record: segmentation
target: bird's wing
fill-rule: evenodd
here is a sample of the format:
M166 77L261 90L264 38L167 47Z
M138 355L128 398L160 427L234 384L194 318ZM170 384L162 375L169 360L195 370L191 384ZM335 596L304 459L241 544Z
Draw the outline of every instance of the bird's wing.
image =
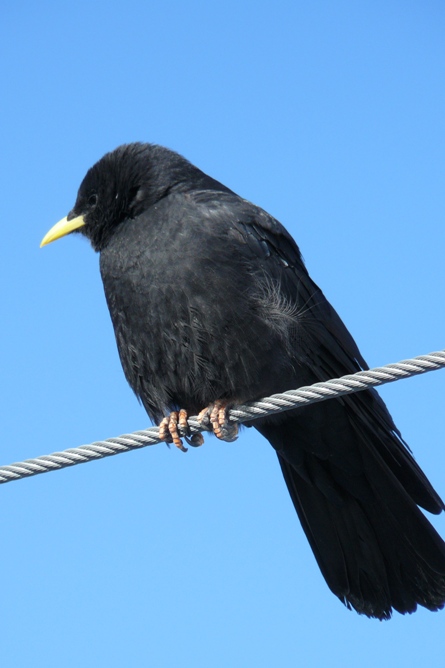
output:
M368 367L350 333L335 310L330 304L321 290L309 276L297 244L281 223L259 207L230 193L216 193L202 192L194 194L198 202L212 207L212 216L222 218L231 233L231 244L236 239L247 258L251 260L252 270L257 272L260 283L265 278L278 291L284 305L293 306L300 333L298 343L309 356L307 361L315 372L314 382L354 372Z
M238 243L237 250L245 255L249 267L257 274L259 283L265 278L280 290L275 296L286 308L295 304L294 316L297 322L297 336L293 342L298 363L298 381L295 386L326 380L368 368L354 340L339 316L319 288L309 276L297 245L285 228L274 218L258 207L230 193L207 193L196 194L197 201L212 208L212 215L230 235L231 243ZM358 431L364 430L379 434L378 441L380 454L390 468L395 468L419 504L432 512L440 512L444 505L412 457L384 402L375 390L371 389L335 400L346 406L352 421Z

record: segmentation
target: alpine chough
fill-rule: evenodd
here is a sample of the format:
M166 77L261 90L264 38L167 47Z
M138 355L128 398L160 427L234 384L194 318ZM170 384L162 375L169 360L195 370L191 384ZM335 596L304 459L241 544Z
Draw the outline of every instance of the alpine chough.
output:
M44 237L42 246L75 230L86 236L100 256L100 268L121 362L127 380L153 421L161 425L164 438L183 448L176 424L185 425L186 415L200 413L211 422L217 436L235 437L226 415L228 406L368 368L347 328L307 272L296 242L281 224L262 209L245 200L176 153L158 145L132 143L108 153L85 174L73 210ZM435 611L445 604L445 544L417 506L438 515L445 505L415 461L380 396L371 389L258 421L253 425L274 447L293 503L327 585L346 606L372 618L388 619L393 609L401 613L414 613L418 604Z

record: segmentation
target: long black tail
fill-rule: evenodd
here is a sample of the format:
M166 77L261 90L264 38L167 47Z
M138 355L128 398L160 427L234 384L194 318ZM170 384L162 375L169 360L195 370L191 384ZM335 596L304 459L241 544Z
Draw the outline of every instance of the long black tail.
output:
M284 477L299 518L327 584L346 606L370 617L388 620L393 609L401 613L413 613L419 604L433 611L442 608L445 602L445 544L419 509L418 505L436 514L444 510L444 504L414 460L395 427L383 402L373 390L338 400L331 400L276 417L256 427L276 449Z

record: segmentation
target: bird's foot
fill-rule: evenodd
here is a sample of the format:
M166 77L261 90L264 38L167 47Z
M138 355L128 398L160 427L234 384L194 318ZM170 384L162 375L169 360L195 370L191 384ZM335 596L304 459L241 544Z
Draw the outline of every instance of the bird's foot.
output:
M167 443L172 443L183 452L187 452L187 448L184 447L179 431L183 432L188 430L187 417L187 412L182 409L179 411L172 411L169 416L163 418L159 425L159 438Z
M217 400L199 413L198 418L199 422L206 426L211 426L213 433L220 439L229 442L233 442L238 438L239 426L238 424L231 421L228 414L229 409L234 403L223 400Z
M172 411L168 417L163 418L159 425L159 439L168 443L172 443L183 452L187 452L187 448L184 447L182 437L186 440L188 444L194 447L199 447L204 443L204 439L201 433L197 433L189 436L190 431L187 420L188 414L184 408L179 411Z

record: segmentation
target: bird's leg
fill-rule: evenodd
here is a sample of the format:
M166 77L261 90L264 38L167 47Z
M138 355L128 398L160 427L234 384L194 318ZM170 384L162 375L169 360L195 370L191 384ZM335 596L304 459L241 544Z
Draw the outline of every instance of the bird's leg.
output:
M185 409L171 412L169 416L163 418L159 425L159 438L167 443L173 442L174 445L183 452L187 452L187 448L184 447L181 436L183 435L188 444L194 447L199 447L204 443L204 439L201 433L198 433L188 436L189 432L189 428L187 420L188 415Z
M239 426L238 424L230 421L228 414L229 409L234 403L226 400L217 400L199 413L198 420L204 424L208 424L210 422L213 432L219 439L230 442L234 441L238 438Z

